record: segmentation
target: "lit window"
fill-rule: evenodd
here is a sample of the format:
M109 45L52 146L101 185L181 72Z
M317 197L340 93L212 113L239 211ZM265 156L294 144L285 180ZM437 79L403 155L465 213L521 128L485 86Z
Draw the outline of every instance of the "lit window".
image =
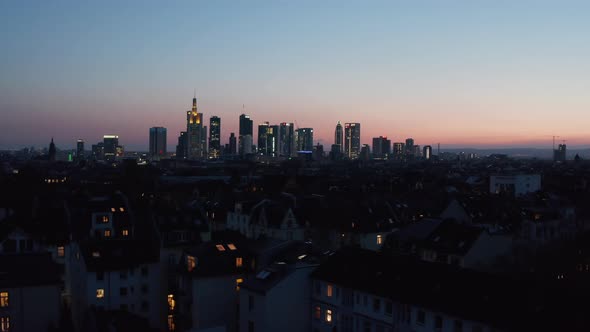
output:
M240 284L243 283L243 279L242 278L238 278L237 280L236 278L236 291L239 291L240 289Z
M168 320L167 318L168 326L168 331L175 331L175 327L174 316L172 315L168 315Z
M0 307L8 307L9 303L9 293L7 292L0 292Z
M10 317L8 316L3 316L5 317L0 317L0 331L5 332L11 331L10 330Z
M377 235L377 245L381 245L383 240L382 239L382 235L378 234L380 235Z
M332 297L333 295L333 286L330 284L328 284L327 287L327 294L326 292L327 297Z
M111 208L111 212L115 212L117 210L114 208L115 207Z
M105 230L104 233L104 237L110 237L111 235L111 230Z
M328 309L326 311L325 317L325 321L328 322L332 322L332 310Z
M96 292L96 298L100 299L103 298L104 298L104 289L97 289Z
M92 253L92 256L95 258L99 258L100 256L100 252L96 251Z
M195 257L191 256L187 256L187 268L190 273L196 266L196 261Z
M173 311L175 307L175 303L174 296L173 294L169 294L167 297L168 304L170 312L171 311Z
M217 244L216 247L218 251L225 251L225 247L223 245L219 244Z
M108 216L102 216L102 222L104 223L108 223L109 221L109 220Z
M122 235L124 236L128 236L129 234L129 230L127 229L123 229L122 231Z
M314 318L319 319L321 319L321 308L320 306L316 306L314 310Z
M119 208L120 212L124 212L125 211L124 207L121 207Z
M65 247L63 246L59 246L57 249L57 253L58 257L64 257L65 255Z
M227 243L227 247L231 250L235 250L237 249L235 245L233 243L229 243L228 245Z
M236 267L242 267L242 263L243 263L242 257L236 257Z

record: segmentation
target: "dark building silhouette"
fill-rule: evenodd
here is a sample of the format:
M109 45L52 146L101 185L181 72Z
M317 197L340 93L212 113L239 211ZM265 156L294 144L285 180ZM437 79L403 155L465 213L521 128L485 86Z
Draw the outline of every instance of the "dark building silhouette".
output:
M250 116L245 114L241 114L239 120L239 135L238 139L239 147L239 154L244 155L252 153L253 135L253 122L250 118Z
M296 147L297 151L313 151L313 128L301 128L297 129Z
M114 161L117 156L119 153L119 139L117 135L104 135L103 137L104 151L104 159L110 161Z
M423 155L422 157L426 160L430 160L432 157L432 147L429 145L427 145L423 147Z
M278 155L287 157L296 155L294 154L295 136L294 127L293 123L281 123L279 127L279 140L278 138L279 150Z
M557 149L555 150L554 151L554 161L557 162L565 162L566 160L566 144L559 144Z
M197 105L197 100L194 96L191 110L187 112L187 153L186 157L190 159L200 159L206 157L206 134L207 126L203 127L202 118L203 120L203 114L198 112Z
M55 161L56 159L56 149L53 138L52 137L49 147L48 156L48 160L51 161Z
M235 134L232 132L230 135L229 139L229 143L228 145L229 149L228 154L231 155L236 155L237 153L237 140Z
M340 151L342 151L343 143L343 128L339 120L338 122L335 129L335 137L334 144L341 146Z
M376 159L384 159L388 158L391 153L391 142L388 138L383 136L381 136L373 138L373 157Z
M209 158L219 158L221 153L221 145L220 141L221 129L221 119L215 115L210 118L209 133Z
M187 133L182 131L178 137L178 140L176 150L176 159L178 160L187 159Z
M167 152L167 129L163 127L152 127L149 131L149 154L152 159L158 159L165 156Z
M357 159L359 156L361 147L360 138L360 132L361 130L360 123L345 123L345 134L344 151L346 156L350 159Z
M78 139L77 142L76 151L76 155L77 159L84 159L84 140L80 139Z

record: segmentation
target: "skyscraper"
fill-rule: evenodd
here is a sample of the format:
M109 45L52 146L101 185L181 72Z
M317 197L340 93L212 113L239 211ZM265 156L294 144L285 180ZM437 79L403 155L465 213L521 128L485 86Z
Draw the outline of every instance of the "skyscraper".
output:
M405 150L404 143L400 142L395 142L393 145L393 153L394 159L399 160L403 159L404 158Z
M257 145L258 151L257 155L268 155L267 138L267 134L269 127L269 122L265 122L263 123L258 125L258 141Z
M243 156L244 155L252 153L253 131L253 122L247 114L241 114L239 120L239 138L238 136L239 144L239 154Z
M555 150L554 151L554 161L557 162L565 162L566 160L566 144L559 144L557 149Z
M345 155L350 159L356 159L359 157L361 145L360 142L360 123L345 123Z
M388 158L391 153L391 142L387 137L381 136L373 138L373 157L376 159L384 159Z
M216 116L212 116L210 119L209 132L209 158L219 158L221 153L220 132L221 134L221 122L220 118Z
M279 125L272 125L268 127L267 131L266 154L268 156L274 157L278 157L279 155L280 140L279 129Z
M191 111L187 111L187 159L200 159L206 157L206 126L204 129L202 121L203 114L198 112L196 95L193 99L192 107Z
M228 153L231 155L236 155L237 153L237 142L235 134L233 132L230 134L229 141L229 149Z
M103 137L104 151L104 159L108 160L109 161L114 161L117 155L118 155L119 139L117 135L104 135Z
M432 147L429 145L427 145L423 147L423 158L426 160L430 160L432 156Z
M84 140L80 139L78 139L77 142L76 151L76 155L77 159L84 159Z
M340 145L342 147L343 145L343 129L341 124L339 120L338 122L335 129L335 139L334 144ZM340 149L342 150L342 148Z
M295 132L297 132L296 143L296 150L299 151L313 151L313 128L300 128Z
M414 139L412 138L407 138L405 142L405 154L409 157L413 156L415 151L414 146Z
M289 157L295 155L295 149L294 147L295 143L294 132L294 128L293 123L281 123L279 129L279 155Z
M52 138L49 147L48 153L48 157L49 161L55 161L56 159L56 148L54 143L53 136Z
M158 160L166 155L167 151L167 129L163 127L153 127L149 129L149 154L152 159Z
M180 132L180 134L178 137L178 142L176 148L176 159L179 160L187 159L187 133L183 131L184 132Z

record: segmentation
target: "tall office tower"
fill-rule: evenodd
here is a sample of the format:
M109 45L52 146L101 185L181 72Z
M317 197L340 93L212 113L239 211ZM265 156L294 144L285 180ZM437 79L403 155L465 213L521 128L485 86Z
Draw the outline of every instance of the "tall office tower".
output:
M342 159L342 156L341 145L337 144L333 144L331 145L330 158L332 160L338 160Z
M103 137L104 151L104 159L110 161L114 161L118 153L117 149L119 146L118 136L116 135L104 135Z
M178 142L176 148L176 159L179 160L187 159L187 132L180 132L180 134L178 137Z
M277 157L280 155L279 151L281 142L280 141L280 126L278 125L272 125L268 127L267 136L267 155L271 156L272 157Z
M103 160L104 158L104 143L102 142L100 142L92 146L92 159L97 160Z
M414 157L418 157L417 158L421 157L422 153L422 151L420 145L414 145L414 154L413 152Z
M557 162L565 162L566 160L566 144L559 144L558 147L558 149L554 150L554 161Z
M360 142L360 123L345 123L345 134L344 132L345 140L344 144L345 146L345 155L350 159L356 159L359 157L361 145Z
M370 160L371 152L370 146L367 144L363 144L363 145L360 152L359 157L362 160L366 160L364 161Z
M381 136L373 138L373 157L376 159L387 159L391 153L391 142L387 137Z
M432 147L429 145L427 145L423 147L423 158L426 160L430 160L432 157Z
M313 153L313 159L316 160L323 160L324 158L324 150L323 145L322 145L318 143L318 144L314 146Z
M210 119L209 132L209 158L215 159L220 157L221 153L220 132L221 134L221 122L220 118L216 116L212 116Z
M166 155L167 151L167 129L163 127L153 127L149 129L149 154L152 159L158 160Z
M49 161L55 161L56 159L56 148L54 143L53 136L52 138L49 147L48 153L48 157Z
M191 111L187 111L187 152L186 157L189 159L200 159L206 157L206 126L204 129L202 121L203 114L198 112L196 95L193 99L192 107Z
M299 128L296 132L296 151L313 151L313 128Z
M77 142L76 151L76 155L77 159L84 159L84 140L80 139L78 139Z
M395 159L400 160L398 159L403 159L405 152L405 148L404 143L400 142L395 142L393 145L393 155Z
M232 133L229 136L229 151L228 151L231 156L235 155L237 151L237 145L236 134Z
M267 134L269 127L269 122L265 122L263 123L258 125L258 138L257 149L258 147L257 154L260 155L268 155L267 142Z
M409 156L415 155L414 154L414 142L413 138L407 138L405 142L405 154Z
M253 131L253 122L247 114L241 114L239 120L239 131L238 142L239 146L238 149L241 156L252 153Z
M335 130L335 137L334 144L340 145L342 148L343 144L343 129L341 124L339 120L338 122Z
M290 156L294 156L295 149L294 147L295 143L294 134L294 128L293 123L281 123L279 127L279 155L288 157Z

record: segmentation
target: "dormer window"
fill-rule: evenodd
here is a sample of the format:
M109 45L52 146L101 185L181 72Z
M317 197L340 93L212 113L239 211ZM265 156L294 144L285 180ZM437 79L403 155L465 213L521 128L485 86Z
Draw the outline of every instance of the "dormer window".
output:
M102 222L104 223L108 223L109 221L109 217L105 215L103 215L102 218Z
M238 268L242 267L243 263L243 261L242 257L236 257L235 261L236 265L237 269Z
M217 244L216 247L218 251L221 251L219 252L225 251L225 247L223 245L219 244Z
M122 231L122 235L126 237L129 235L129 230L127 229L123 229Z
M227 243L227 246L229 249L233 251L233 250L237 250L237 248L233 243L229 243L228 245Z
M125 212L125 211L124 207L120 207L119 210L121 212Z
M187 256L187 270L190 272L195 269L196 265L196 258L193 256Z
M111 212L115 212L116 210L113 206L111 209Z

